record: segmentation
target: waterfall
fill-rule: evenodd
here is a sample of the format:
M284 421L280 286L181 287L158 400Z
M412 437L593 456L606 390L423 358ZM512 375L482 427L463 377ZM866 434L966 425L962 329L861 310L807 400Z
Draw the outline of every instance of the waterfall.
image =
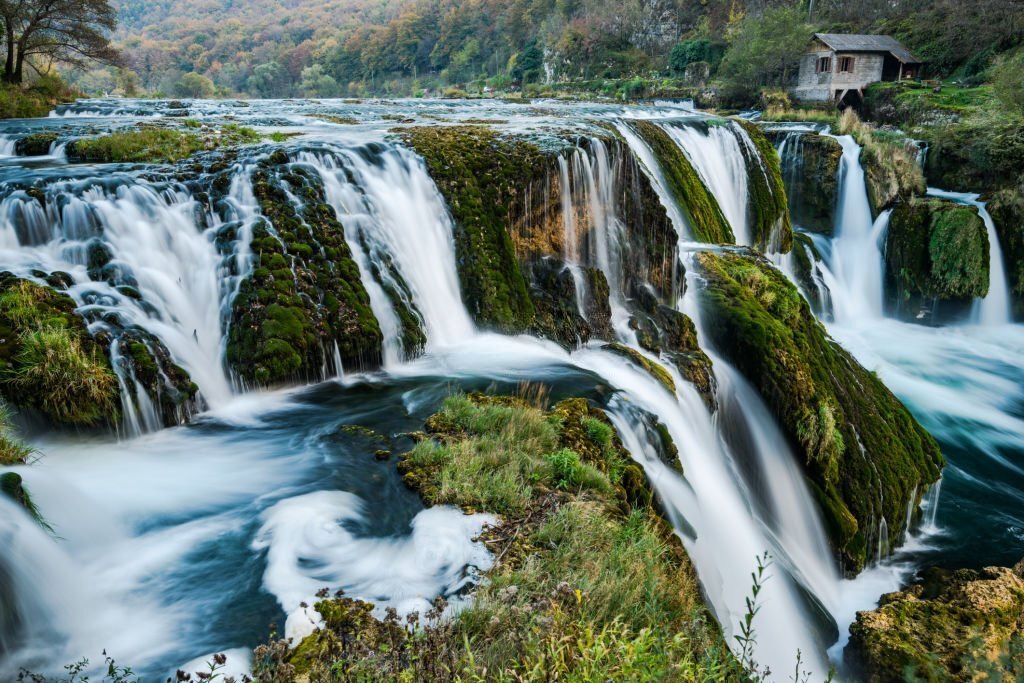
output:
M1003 325L1012 323L1010 286L999 238L992 218L988 211L985 203L979 200L979 194L954 192L928 187L928 195L945 199L976 208L986 228L990 252L988 293L984 298L976 301L972 313L972 322L984 325Z
M860 148L851 136L838 136L843 149L840 171L840 195L837 211L836 236L833 240L829 254L822 270L822 278L830 293L835 322L845 324L883 317L883 256L880 244L886 231L891 210L884 211L872 222L863 169L860 162Z
M660 124L687 157L719 205L732 228L737 245L750 245L752 240L749 211L748 172L746 164L746 155L743 147L751 144L738 124L731 121L724 123L707 123L706 128L683 124ZM754 148L753 155L758 158L758 152Z
M122 329L136 325L157 337L198 385L202 398L210 405L220 405L232 395L231 385L222 363L225 323L241 275L225 264L216 244L216 236L226 224L236 222L242 226L234 246L237 267L247 261L247 241L253 212L246 171L237 168L224 216L206 216L205 226L198 221L204 211L195 198L181 185L145 181L122 173L101 178L60 180L47 185L45 207L19 189L9 193L0 204L0 258L8 269L23 277L34 277L35 271L67 272L73 280L68 292L95 329L109 329L112 320ZM122 387L134 381L121 376Z
M16 156L16 147L17 139L4 135L0 137L0 157L11 157Z
M392 365L400 361L397 314L372 273L376 270L382 282L419 313L427 340L427 348L450 345L474 333L474 326L462 302L456 265L452 222L445 203L421 160L405 148L390 146L384 148L332 148L325 152L300 154L300 161L314 167L323 180L327 196L346 232L346 238L360 268L363 283L371 297L373 310L385 333L386 364Z

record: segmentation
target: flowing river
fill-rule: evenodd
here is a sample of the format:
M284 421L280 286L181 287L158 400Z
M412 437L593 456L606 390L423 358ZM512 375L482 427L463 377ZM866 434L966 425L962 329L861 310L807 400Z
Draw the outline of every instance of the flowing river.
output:
M102 662L102 650L154 679L226 650L233 670L245 670L252 647L266 640L272 622L284 635L301 636L313 628L304 605L324 586L405 612L422 609L437 595L462 600L492 560L475 538L488 518L445 508L427 509L403 483L392 460L374 459L375 449L399 453L453 390L514 389L521 381L547 384L554 396L585 396L606 407L626 446L645 469L697 569L712 609L730 637L741 619L755 557L767 551L776 559L759 616L757 660L780 672L791 671L797 648L817 680L838 663L855 611L869 608L925 564L958 567L1016 563L1024 554L1024 329L1008 321L1003 267L971 321L931 328L884 317L881 242L888 214L872 221L855 142L840 137L844 152L836 235L822 242L818 279L831 301L827 330L898 395L941 445L948 464L908 538L890 538L882 528L871 566L855 578L842 578L794 453L758 394L737 371L705 345L716 366L718 410L712 413L695 388L667 364L679 389L676 395L596 341L570 352L547 340L483 332L474 325L459 288L452 218L423 161L388 133L397 123L434 125L485 120L544 142L552 129L572 129L582 142L558 160L566 244L586 233L586 253L567 248L565 258L579 292L584 292L580 264L594 264L607 277L614 340L638 348L623 287L628 274L620 158L596 136L605 126L618 130L657 193L679 236L679 306L703 331L699 278L687 266L697 245L684 212L673 202L650 150L630 126L638 118L656 123L687 156L717 200L740 245L752 243L743 157L752 145L740 125L706 126L702 115L670 104L630 107L547 103L439 102L189 102L189 117L298 134L284 143L260 145L230 161L230 184L215 211L204 210L197 186L171 167L69 164L62 146L77 137L162 118L171 112L166 102L94 100L60 108L49 119L0 122L0 269L35 278L38 271L69 273L69 293L103 339L137 328L159 341L199 387L191 413L169 416L132 374L114 362L126 401L117 435L33 432L30 441L44 457L18 470L54 533L43 530L18 507L0 497L0 678L9 679L21 666L49 673L83 657ZM383 336L382 370L364 373L347 366L338 349L323 349L323 368L303 386L273 391L251 389L229 371L225 358L232 304L251 266L253 232L263 220L253 194L253 169L260 159L283 146L293 167L315 175L340 221ZM679 448L683 476L656 458L641 416L657 415ZM17 157L13 141L39 131L57 134L46 155ZM418 317L425 340L419 355L402 335L404 306ZM101 278L90 255L99 248L107 255ZM344 125L315 118L324 113L352 119Z

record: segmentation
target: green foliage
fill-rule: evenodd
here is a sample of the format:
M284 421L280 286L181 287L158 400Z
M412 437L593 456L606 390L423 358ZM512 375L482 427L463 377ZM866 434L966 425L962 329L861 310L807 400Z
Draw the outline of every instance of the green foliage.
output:
M669 58L669 68L677 74L682 74L690 64L697 62L706 62L714 69L722 59L724 52L724 45L713 43L708 38L697 38L682 41L673 46Z
M755 385L793 443L804 456L805 470L822 510L833 546L843 555L847 568L862 568L868 547L876 547L877 519L883 515L890 523L890 533L901 533L895 527L905 520L908 504L918 504L910 497L937 478L943 461L936 443L875 375L862 368L850 354L832 342L794 286L770 264L750 255L704 253L698 255L698 265L708 284L703 296L707 311L707 332L716 346Z
M208 77L192 72L184 74L175 84L174 89L174 94L179 97L194 99L207 99L212 98L216 92L215 84Z
M737 31L729 40L729 49L721 64L720 73L723 78L727 98L735 103L751 102L755 99L758 86L788 86L789 75L796 72L799 58L806 48L813 29L805 23L806 14L800 6L783 6L767 9L760 14L748 13L740 24Z
M1020 52L1016 55L1005 59L992 70L993 89L1002 104L1009 110L1019 115L1024 114L1024 52Z
M670 192L680 208L686 215L695 239L703 242L718 243L735 243L734 235L717 202L685 155L664 130L652 122L637 120L632 123L638 133L650 147L661 168Z
M12 412L8 405L0 400L0 466L12 466L26 463L28 459L34 452L32 448L24 444L17 435L12 424Z
M862 121L852 108L847 108L840 119L838 129L841 134L849 134L862 146L861 161L864 170L869 199L874 215L902 200L906 201L916 195L923 195L927 189L923 171L918 160L918 148L916 142L900 132L884 131Z
M57 104L72 101L76 95L60 78L50 75L40 76L34 83L27 86L0 84L0 119L45 117Z
M0 390L12 405L38 410L60 424L93 425L116 419L119 402L117 381L107 359L86 329L84 321L75 313L75 303L68 297L48 288L8 276L0 285L0 331L5 339L0 344Z

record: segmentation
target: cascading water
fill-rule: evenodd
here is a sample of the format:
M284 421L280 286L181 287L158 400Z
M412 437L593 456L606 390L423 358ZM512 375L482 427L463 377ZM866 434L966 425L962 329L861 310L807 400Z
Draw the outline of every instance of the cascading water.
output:
M249 647L264 638L267 621L286 617L289 635L306 633L317 618L304 607L324 583L388 606L420 607L436 594L457 597L490 560L472 537L482 521L448 510L425 510L387 462L376 462L339 435L348 424L370 424L386 435L417 430L456 378L480 390L491 381L599 381L613 386L608 414L635 458L643 464L692 558L715 613L729 635L743 614L755 557L768 550L775 559L757 620L757 660L777 672L791 672L799 647L806 668L823 677L829 665L823 651L839 629L837 658L856 610L870 607L882 592L895 589L917 564L905 554L873 567L855 581L839 580L814 504L792 451L754 390L724 359L713 357L719 409L715 414L671 364L664 364L679 389L675 395L628 360L593 345L571 354L545 341L477 333L460 298L451 216L421 161L407 149L340 134L319 145L301 141L288 162L316 173L340 222L386 338L385 375L350 376L299 392L234 395L222 361L230 305L252 259L250 235L261 219L246 168L239 165L217 213L196 220L197 201L181 186L116 172L105 180L65 178L47 185L47 210L23 190L8 188L0 234L0 262L22 275L63 269L72 275L71 294L85 311L142 326L160 340L193 377L213 410L191 425L118 443L39 442L48 458L25 472L27 484L62 540L48 536L17 509L0 499L0 538L16 551L0 559L0 594L12 584L23 604L0 614L0 676L21 664L56 667L105 647L157 676L209 651ZM976 439L1004 482L1017 482L1007 450L1024 438L1022 423L997 396L1016 396L1023 377L1004 377L1024 364L1009 325L1003 345L987 342L985 366L968 353L979 337L924 338L881 318L881 222L872 224L855 144L841 137L844 148L840 229L832 245L823 245L822 281L838 300L835 333L922 415L935 415L927 426L947 441ZM617 152L595 137L559 158L564 258L570 267L598 266L609 282L617 338L653 362L660 360L635 342L623 269L624 229ZM699 141L673 135L698 166L731 222L741 217L742 139L715 127ZM654 155L623 119L613 119L674 222L684 260L694 246L682 213L666 193ZM426 355L413 359L398 339L395 296L418 316L426 336ZM682 476L655 456L648 425L650 414L663 423L680 450ZM681 309L693 319L702 338L698 279L691 263ZM112 252L103 278L89 275L89 246L101 242ZM963 503L969 475L948 472L944 498ZM926 495L924 528L943 523L936 484ZM143 401L134 401L134 433L153 428L153 417ZM1002 497L989 525L1022 523ZM50 653L24 647L26 634L45 631ZM731 159L715 160L712 147L735 144ZM138 394L135 377L121 372L121 385ZM266 104L282 116L298 104ZM225 250L215 236L236 234ZM925 552L916 536L906 552ZM958 400L957 391L972 391L970 402Z
M843 149L840 171L840 196L837 208L836 234L822 276L831 296L833 316L838 324L883 317L883 258L880 243L887 228L890 211L884 211L873 222L867 194L863 168L860 162L860 148L851 136L838 136Z
M984 202L979 201L979 195L974 193L958 193L928 187L928 195L949 200L976 208L986 228L990 252L989 263L989 283L988 294L982 299L976 302L972 316L972 322L985 325L1004 325L1012 322L1010 298L1010 287L1000 242L993 220L986 207Z
M121 327L139 326L159 339L199 386L202 398L210 405L219 405L231 396L231 386L223 366L224 321L241 275L231 276L213 240L225 222L238 221L243 227L251 223L250 193L245 178L235 182L226 216L209 217L210 228L203 229L196 220L200 207L192 195L181 186L146 182L130 175L118 174L104 178L59 179L45 187L47 208L21 190L13 190L2 200L0 232L0 258L8 269L23 277L34 277L33 271L67 272L73 280L68 292L97 327L112 316ZM244 262L247 245L237 244L237 257ZM121 377L123 384L132 385L131 380ZM246 230L239 231L244 243ZM128 420L148 420L135 416Z
M732 228L737 245L752 245L746 156L743 147L750 144L745 132L734 121L718 125L709 125L703 130L693 125L660 124L677 144L694 166L703 181L715 198Z
M378 151L356 148L338 148L319 154L303 153L300 160L313 166L324 180L327 196L346 231L346 237L354 252L362 255L362 279L369 292L381 290L370 271L374 268L392 290L410 299L406 303L414 307L421 316L428 347L449 345L472 334L474 327L462 303L454 257L452 222L443 200L421 161L405 148L390 146ZM395 320L396 315L382 292L374 298L374 311L379 320ZM389 339L385 342L391 344L389 363L398 362L394 335Z

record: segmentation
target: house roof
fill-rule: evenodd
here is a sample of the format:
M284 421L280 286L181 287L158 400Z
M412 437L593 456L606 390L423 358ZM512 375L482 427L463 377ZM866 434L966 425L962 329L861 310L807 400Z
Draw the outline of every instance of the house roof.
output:
M923 63L917 58L898 41L891 36L883 35L849 34L838 34L816 33L815 37L837 52L887 52L903 63L919 64Z

